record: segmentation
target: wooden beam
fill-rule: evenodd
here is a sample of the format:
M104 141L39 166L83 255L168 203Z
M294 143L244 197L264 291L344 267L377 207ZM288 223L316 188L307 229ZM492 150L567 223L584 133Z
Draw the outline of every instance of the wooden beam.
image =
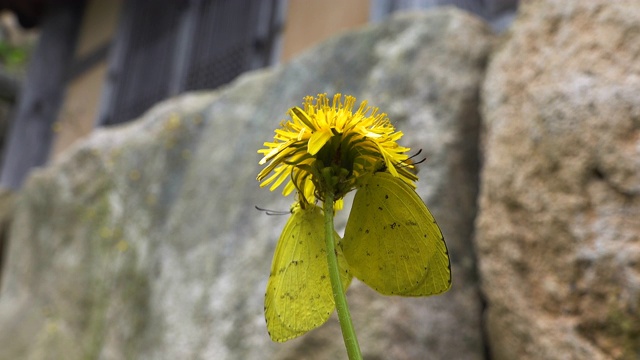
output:
M51 2L42 23L40 38L29 64L24 86L17 107L16 114L10 129L7 149L0 176L0 186L12 189L19 189L32 167L43 166L47 162L54 133L53 126L58 114L62 101L70 67L72 63L76 40L84 7L84 1Z

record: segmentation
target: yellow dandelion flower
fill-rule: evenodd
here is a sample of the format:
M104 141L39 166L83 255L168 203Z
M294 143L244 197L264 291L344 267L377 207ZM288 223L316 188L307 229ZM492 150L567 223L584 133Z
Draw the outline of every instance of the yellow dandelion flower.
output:
M289 110L290 121L282 121L280 129L275 130L274 142L264 142L265 148L257 151L265 156L260 160L261 165L268 164L259 174L257 178L262 187L270 185L272 191L284 183L283 195L288 195L295 189L301 194L304 201L311 203L318 199L323 200L322 192L317 191L322 188L320 171L325 168L332 168L334 175L338 176L337 187L333 189L336 199L340 199L348 192L354 189L358 181L364 174L385 171L415 187L414 182L418 178L412 173L413 165L405 162L408 158L409 148L398 145L397 141L403 136L402 132L395 130L385 113L378 113L378 109L367 106L367 102L363 101L354 113L353 109L357 99L352 96L346 96L343 103L341 94L336 94L331 104L326 94L319 94L315 100L310 95L304 99L303 108L295 107Z

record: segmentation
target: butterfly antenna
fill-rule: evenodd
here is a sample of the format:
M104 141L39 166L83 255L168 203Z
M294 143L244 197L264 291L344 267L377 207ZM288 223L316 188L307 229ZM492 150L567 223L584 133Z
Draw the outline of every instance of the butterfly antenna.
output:
M287 215L291 213L291 211L272 210L264 208L258 207L256 204L255 207L256 209L265 213L270 216L275 215L279 215L277 216L283 215Z
M398 167L408 167L412 165L414 166L422 163L426 161L426 157L423 158L417 161L413 160L416 157L422 152L422 149L419 149L415 154L409 157L405 160L398 164Z
M426 161L426 157L424 158L421 159L421 160L413 162L412 165L415 165L413 166L424 163Z
M412 159L416 157L421 154L422 150L423 149L419 149L416 153L408 158L408 159ZM419 161L422 162L426 159L426 158L427 157L423 158L424 159Z

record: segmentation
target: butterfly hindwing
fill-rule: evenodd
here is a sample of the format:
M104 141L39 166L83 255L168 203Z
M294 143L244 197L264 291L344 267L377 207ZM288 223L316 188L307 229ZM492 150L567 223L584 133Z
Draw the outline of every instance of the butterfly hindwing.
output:
M265 316L269 333L274 341L282 342L296 337L325 323L335 308L328 271L326 247L324 236L324 217L320 208L314 205L307 205L306 210L296 205L283 231L276 247L265 296ZM343 286L346 290L352 277L345 271L341 271ZM346 269L346 263L340 251L339 262L342 269ZM336 241L340 238L334 234Z
M433 217L421 199L413 189L401 179L384 172L378 172L363 179L355 196L342 243L344 255L348 262L352 274L377 291L384 295L424 296L442 293L451 287L451 275L448 253L442 233Z

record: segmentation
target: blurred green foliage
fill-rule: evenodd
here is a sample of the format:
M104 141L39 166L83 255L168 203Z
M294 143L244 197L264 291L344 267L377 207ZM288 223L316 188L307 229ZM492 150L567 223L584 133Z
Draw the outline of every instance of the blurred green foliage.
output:
M28 59L30 51L30 47L25 45L18 46L10 44L4 41L0 41L0 62L9 70L17 70L22 69L26 66Z

